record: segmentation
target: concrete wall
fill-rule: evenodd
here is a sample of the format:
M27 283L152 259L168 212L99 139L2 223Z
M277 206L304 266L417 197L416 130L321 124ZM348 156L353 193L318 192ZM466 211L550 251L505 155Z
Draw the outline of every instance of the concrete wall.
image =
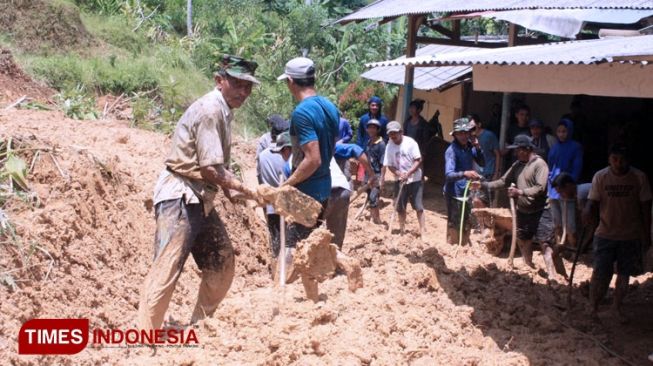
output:
M441 111L439 119L442 125L445 136L447 137L452 128L452 121L462 116L463 96L463 88L460 84L441 92L434 90L428 91L413 89L413 99L422 99L426 101L422 115L425 119L429 120L437 110ZM398 104L395 120L402 122L404 121L402 106L403 106L403 87L401 87L399 93Z

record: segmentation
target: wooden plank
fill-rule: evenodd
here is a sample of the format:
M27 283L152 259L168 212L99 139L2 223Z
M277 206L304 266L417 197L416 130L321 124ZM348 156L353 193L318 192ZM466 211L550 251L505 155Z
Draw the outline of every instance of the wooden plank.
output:
M568 95L583 94L601 96L647 98L653 98L653 65L610 63L593 65L473 65L474 85L474 90L481 91L564 94Z

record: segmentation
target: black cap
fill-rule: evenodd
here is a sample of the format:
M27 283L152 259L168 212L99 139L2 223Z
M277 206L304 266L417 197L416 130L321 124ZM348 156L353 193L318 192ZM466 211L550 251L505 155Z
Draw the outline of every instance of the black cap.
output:
M284 119L281 115L277 114L271 114L267 119L268 124L270 125L271 129L275 131L279 134L284 131L288 130L290 126L288 120Z
M534 150L535 146L532 142L532 138L526 135L522 134L520 134L515 137L512 145L508 145L507 147L508 149L523 148L530 148Z

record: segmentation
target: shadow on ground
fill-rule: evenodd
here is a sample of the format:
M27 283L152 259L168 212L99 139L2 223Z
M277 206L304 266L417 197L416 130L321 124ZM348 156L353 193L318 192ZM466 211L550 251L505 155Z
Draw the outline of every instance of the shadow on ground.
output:
M565 310L567 289L566 283L547 285L533 281L534 274L524 271L508 271L500 269L494 263L477 267L471 272L464 268L453 270L447 268L445 260L436 248L430 247L420 254L406 255L411 263L423 263L432 269L439 286L456 305L473 306L473 324L486 335L490 337L505 351L514 351L524 354L533 365L583 364L625 364L600 348L596 341L600 342L633 364L649 364L645 357L653 350L650 337L653 332L653 308L650 303L653 298L653 280L632 286L624 307L632 321L623 326L608 314L602 314L600 323L591 321L588 315L589 304L587 299L576 286L574 293L575 304L570 312ZM583 344L583 349L570 349L572 344ZM586 339L580 342L570 342L570 337ZM594 339L581 335L578 331L591 335ZM543 344L551 349L542 350ZM552 337L558 341L551 342Z

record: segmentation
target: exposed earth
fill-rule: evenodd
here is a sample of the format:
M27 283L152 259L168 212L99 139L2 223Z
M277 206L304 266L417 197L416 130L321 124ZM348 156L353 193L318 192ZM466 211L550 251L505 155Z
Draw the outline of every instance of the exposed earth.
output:
M418 239L416 218L410 210L406 235L402 236L370 222L369 214L356 221L351 214L343 251L352 261L361 263L363 280L351 283L341 274L320 283L316 302L307 299L301 280L280 288L272 281L270 251L264 222L251 205L234 204L220 196L217 207L236 252L236 278L227 296L214 315L196 325L198 348L89 348L74 356L18 356L17 335L22 323L33 318L88 318L92 328L127 329L134 327L140 287L152 261L154 222L151 193L171 141L165 135L132 128L119 120L80 121L68 119L58 112L0 109L0 141L12 141L12 149L27 163L29 191L10 197L3 206L9 223L0 239L0 358L3 364L28 365L141 365L287 364L308 365L437 365L555 365L574 364L593 365L648 364L646 357L653 349L653 281L650 274L632 280L625 306L631 322L622 324L605 311L596 323L588 318L587 284L590 256L584 254L576 272L573 309L566 310L566 284L561 278L548 283L542 272L531 272L516 258L517 270L508 268L506 247L498 257L487 253L485 245L477 243L482 234L472 235L473 246L458 247L445 244L446 220L440 187L428 184L425 191L427 234L424 243ZM167 326L188 326L199 282L199 269L190 258L178 282L166 319ZM11 81L2 90L47 100L49 90L33 82L13 65L10 55L0 53L0 77ZM235 139L232 155L244 170L246 183L255 186L254 142ZM391 215L391 197L383 197L382 217L387 221ZM350 212L357 212L363 203L362 197L351 204ZM542 257L536 254L536 265L544 269ZM0 101L9 104L15 94ZM572 263L564 260L568 272Z
M16 243L5 239L0 247L1 272L11 271L16 288L0 285L0 357L4 363L26 365L54 364L75 365L137 364L150 365L276 364L417 365L501 365L552 364L619 365L623 363L599 347L598 341L633 364L647 365L646 356L653 349L652 282L649 275L635 279L625 305L632 322L622 325L608 313L601 314L601 323L592 323L587 313L587 286L579 286L589 278L588 255L583 257L577 271L573 311L565 312L566 286L555 283L547 285L544 276L526 270L516 257L517 271L508 269L506 249L498 258L487 253L482 245L458 248L446 244L444 207L439 187L426 187L426 221L428 230L425 243L418 241L416 216L409 210L407 235L387 234L386 227L373 225L366 214L356 222L351 215L343 252L363 263L364 287L350 293L346 276L339 275L320 284L318 303L306 299L301 280L288 285L284 293L271 281L269 252L264 224L249 206L235 205L221 198L217 208L227 227L237 255L236 277L229 293L213 317L197 324L199 348L158 348L154 356L149 348L90 348L70 357L18 356L16 336L22 323L32 318L90 318L91 328L133 328L140 287L151 263L154 226L150 195L170 142L164 135L131 128L119 121L77 121L64 118L59 112L0 111L0 137L12 136L19 146L32 147L21 155L29 164L40 150L28 180L37 197L10 200L5 210L21 239L22 253ZM190 258L178 283L166 318L169 325L187 325L199 283L198 268ZM236 140L233 155L251 177L254 143ZM391 198L385 196L382 217L389 220ZM30 253L29 268L20 269L21 259ZM358 198L350 211L356 212L364 200ZM536 253L536 264L543 269L543 259Z

